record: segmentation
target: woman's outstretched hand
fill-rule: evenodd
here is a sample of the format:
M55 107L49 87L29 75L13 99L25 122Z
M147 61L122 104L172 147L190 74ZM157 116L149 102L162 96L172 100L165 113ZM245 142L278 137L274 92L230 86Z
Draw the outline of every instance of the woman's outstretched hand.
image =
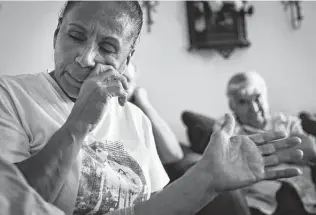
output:
M201 160L198 165L202 174L212 181L212 190L218 192L222 192L244 187L263 180L272 180L280 178L286 178L300 175L301 171L297 168L272 169L277 165L301 159L304 156L302 151L293 147L301 143L301 138L295 137L286 138L286 134L283 132L268 131L265 133L261 133L250 135L233 135L235 125L235 121L233 115L227 114L223 125L221 129L213 134Z

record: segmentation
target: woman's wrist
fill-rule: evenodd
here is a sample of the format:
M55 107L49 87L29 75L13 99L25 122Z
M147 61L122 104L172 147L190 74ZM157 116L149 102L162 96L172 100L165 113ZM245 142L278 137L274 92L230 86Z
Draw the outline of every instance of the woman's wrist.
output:
M63 126L62 128L69 132L71 136L73 136L77 139L84 139L89 132L90 130L89 125L88 127L85 123L77 122L71 120L67 120L67 121Z
M205 186L206 191L213 196L214 196L214 198L220 194L221 192L216 186L216 182L213 176L215 175L213 175L215 171L209 172L211 171L206 171L210 168L208 166L209 164L202 159L200 159L195 165L191 167L188 171L193 171L192 174L197 176L198 178L198 183L204 184Z
M218 196L218 193L214 191L213 186L212 177L207 177L210 175L203 172L203 166L195 165L190 169L181 177L166 187L160 192L154 196L148 201L135 206L135 214L145 214L160 215L167 214L180 214L184 215L195 214L199 211L215 198ZM178 199L175 203L174 199Z

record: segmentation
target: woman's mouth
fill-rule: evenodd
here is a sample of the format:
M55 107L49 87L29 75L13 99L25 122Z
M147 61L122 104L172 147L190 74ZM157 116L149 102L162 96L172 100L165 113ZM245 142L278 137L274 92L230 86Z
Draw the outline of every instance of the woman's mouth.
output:
M83 82L83 81L78 80L78 79L73 76L72 76L70 72L66 72L65 75L70 83L75 86L79 88L80 88Z
M69 72L69 75L79 83L82 84L84 82L75 77Z

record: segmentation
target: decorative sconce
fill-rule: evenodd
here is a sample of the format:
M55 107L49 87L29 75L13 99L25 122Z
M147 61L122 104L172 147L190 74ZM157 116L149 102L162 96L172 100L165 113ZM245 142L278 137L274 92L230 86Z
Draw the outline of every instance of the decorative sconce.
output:
M145 1L147 0L143 1L142 6L145 11L146 11L147 19L147 30L150 34L151 30L151 25L155 24L154 23L153 19L152 18L152 12L156 12L156 8L159 3L158 1Z
M196 49L213 49L218 51L223 57L228 58L234 50L236 48L247 47L251 45L247 38L245 18L246 15L252 15L254 11L253 6L248 4L248 1L240 1L237 0L233 1L186 1L190 42L189 51Z
M289 8L290 8L291 18L291 24L293 28L293 29L297 29L301 27L301 22L302 24L303 17L301 13L301 1L282 1L280 2L284 5L284 9L287 10Z

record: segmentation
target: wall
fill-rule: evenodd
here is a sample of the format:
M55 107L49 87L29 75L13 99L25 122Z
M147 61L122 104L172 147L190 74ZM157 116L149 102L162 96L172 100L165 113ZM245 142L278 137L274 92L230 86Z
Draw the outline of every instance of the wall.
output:
M185 2L177 1L175 2L160 2L154 15L154 23L151 33L147 33L145 25L134 59L141 73L139 83L147 89L153 104L175 131L180 140L186 140L185 130L180 119L181 112L186 109L192 110L212 116L217 117L229 111L225 95L225 86L228 79L235 72L251 69L255 69L261 73L266 80L269 87L271 109L275 111L284 111L295 114L302 110L315 111L316 107L315 97L316 87L313 83L316 79L314 53L316 49L316 26L313 22L316 18L316 2L302 2L302 8L304 19L302 28L296 31L291 28L289 20L289 12L284 12L282 4L278 1L272 2L253 2L255 9L255 14L247 19L249 39L253 43L250 48L236 51L229 60L224 60L220 55L208 52L200 53L187 53L188 43L186 12ZM53 68L52 36L57 23L57 15L63 2L1 2L2 6L0 13L0 74L16 74L42 71Z

